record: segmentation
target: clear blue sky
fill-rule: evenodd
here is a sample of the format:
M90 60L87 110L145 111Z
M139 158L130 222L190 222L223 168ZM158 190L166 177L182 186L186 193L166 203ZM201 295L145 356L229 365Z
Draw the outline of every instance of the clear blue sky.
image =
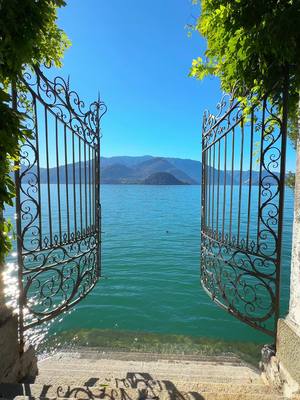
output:
M96 99L99 90L108 107L108 112L102 120L102 156L123 155L146 155L167 156L197 159L201 159L201 131L202 115L205 108L215 109L215 105L221 95L218 79L207 78L202 83L187 76L193 58L203 54L206 42L196 33L189 39L185 25L194 21L192 15L197 16L198 8L191 5L191 0L69 0L66 7L59 11L58 24L68 35L72 43L71 48L66 52L63 67L59 74L63 76L70 75L72 88L76 89L83 100L90 102ZM293 165L293 160L288 163L288 168Z

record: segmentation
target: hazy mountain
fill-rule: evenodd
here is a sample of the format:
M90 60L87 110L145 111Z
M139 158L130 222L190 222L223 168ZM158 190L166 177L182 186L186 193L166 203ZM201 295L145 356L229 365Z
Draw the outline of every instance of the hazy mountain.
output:
M168 161L173 164L176 168L181 170L196 182L199 183L201 182L201 169L202 165L200 161L193 160L189 159L171 158L167 158Z
M127 167L132 167L142 162L147 161L155 157L148 155L144 155L146 156L121 156L105 157L101 157L101 167L104 168L116 164L121 164Z
M182 182L192 184L198 183L195 181L188 175L183 171L177 168L170 162L166 158L157 157L143 162L135 166L138 175L144 179L153 174L157 172L165 172L171 174L176 178Z
M167 173L172 175L178 180L186 184L201 184L202 165L200 161L185 159L174 158L154 157L147 155L139 157L121 156L108 158L104 157L101 158L101 183L106 184L143 184L145 179L156 173ZM80 176L82 183L93 181L93 164L91 161L88 167L84 169L84 163L64 166L60 166L58 175L56 167L49 170L49 183L57 183L59 178L59 183L65 183L68 175L68 182L73 184L73 172L76 184L80 182ZM244 185L249 184L250 176L250 171L241 171L225 172L221 170L218 178L218 171L212 168L208 168L207 173L211 183L217 185L219 180L219 185L230 184L238 185L240 182ZM46 168L40 168L40 183L48 183L48 174ZM265 177L264 184L277 184L274 177L270 177L264 170L261 177ZM259 171L252 171L252 185L258 185L259 179ZM36 166L31 168L31 173L36 173ZM278 177L278 172L274 174ZM21 172L24 168L25 167L21 167Z
M117 156L108 158L106 157L101 157L101 165L103 172L105 168L114 164L121 164L127 167L134 168L136 171L136 175L137 179L143 179L150 175L149 174L157 172L168 172L174 175L178 179L191 184L199 184L201 180L201 162L196 160L174 158L156 157L146 155L144 156Z
M134 179L135 171L131 168L127 167L126 165L120 164L111 164L104 168L102 166L101 175L101 182L104 183L117 183L123 180L126 180L130 178Z
M145 179L146 179L153 174L158 173L168 173L172 175L181 182L189 184L197 184L198 182L193 179L183 171L177 168L169 161L165 158L159 157L143 156L145 157L113 157L113 161L117 161L113 164L111 159L107 159L101 160L102 169L101 170L101 183L123 183L130 184L143 183Z
M192 160L188 159L170 158L146 156L140 157L121 157L104 158L105 162L109 167L104 167L102 160L102 167L101 175L104 179L102 177L102 183L140 183L152 174L158 172L164 172L169 173L182 182L190 184L201 184L202 165L200 161ZM219 184L224 185L226 178L226 184L240 185L240 181L244 185L249 184L250 176L250 171L242 171L236 170L231 173L231 171L225 173L222 169L219 173ZM217 185L218 181L218 173L217 169L209 168L207 173L211 182ZM259 171L252 171L252 185L258 185L259 179ZM110 174L109 168L116 164L120 170L119 180L115 174ZM266 177L265 183L276 184L274 178L268 176L267 172L263 171L261 176ZM124 171L121 172L120 163L123 165ZM115 160L118 163L114 164Z

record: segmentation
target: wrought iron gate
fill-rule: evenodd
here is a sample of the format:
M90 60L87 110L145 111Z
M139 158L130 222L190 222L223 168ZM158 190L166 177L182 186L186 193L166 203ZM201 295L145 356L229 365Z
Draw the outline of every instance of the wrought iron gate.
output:
M101 257L100 161L100 120L106 109L105 104L98 99L87 108L76 93L70 89L69 82L60 77L50 80L37 68L33 71L27 71L19 85L25 89L13 90L13 106L25 115L25 125L31 132L31 137L21 144L19 168L16 172L16 184L17 192L16 201L18 264L20 341L22 346L24 333L27 329L53 318L71 307L82 299L95 285L100 275Z
M213 115L208 112L204 112L202 139L202 204L201 227L201 283L212 300L236 317L257 329L272 336L276 335L276 325L279 314L279 303L281 248L284 190L287 125L287 82L280 98L271 105L267 95L253 107L249 113L245 113L242 104L235 100L234 94L224 96L218 106L218 115Z

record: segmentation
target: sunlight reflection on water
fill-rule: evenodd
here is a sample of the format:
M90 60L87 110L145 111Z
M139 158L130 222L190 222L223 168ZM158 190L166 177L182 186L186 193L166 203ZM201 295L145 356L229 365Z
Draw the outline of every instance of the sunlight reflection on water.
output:
M102 278L91 294L74 308L56 319L25 332L36 345L43 347L43 342L48 341L48 348L42 350L43 354L53 351L62 345L71 347L78 343L92 343L87 332L99 330L150 332L165 334L177 334L229 340L244 340L266 342L269 338L244 325L213 304L199 286L200 186L164 187L157 187L105 185L102 189L103 235L103 274L107 279ZM283 310L287 308L289 267L293 210L293 193L287 189L285 223L283 245L283 263L282 276ZM17 254L15 250L8 259L5 275L8 303L17 310L18 284L16 261ZM61 335L69 332L73 332L64 342ZM34 300L30 300L28 307L35 305ZM57 210L53 209L53 216L57 215ZM45 224L44 233L48 232ZM14 211L10 210L11 217Z

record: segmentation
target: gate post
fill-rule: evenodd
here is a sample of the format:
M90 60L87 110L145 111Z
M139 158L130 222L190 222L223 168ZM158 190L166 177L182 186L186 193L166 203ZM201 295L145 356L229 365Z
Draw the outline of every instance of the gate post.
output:
M13 314L12 310L5 304L5 289L3 277L5 264L0 262L0 336L0 357L1 361L0 366L0 383L13 382L17 381L18 372L20 364L19 346L18 339L18 323L17 316Z
M24 378L33 380L37 374L37 360L34 349L30 346L25 349L21 348L19 334L19 319L17 313L10 307L6 303L4 274L5 270L5 264L3 260L0 260L0 361L0 383L14 383L22 381ZM16 92L13 87L12 96L12 107L16 109ZM3 219L3 210L1 207L0 212L0 219Z
M5 283L3 277L5 266L3 262L0 266L0 361L0 383L14 383L22 381L24 378L33 380L37 374L37 361L33 347L28 347L24 352L20 353L20 348L18 334L18 317L10 307L5 302Z
M296 156L297 156L297 161L295 177L294 208L293 233L292 254L290 276L290 292L289 311L286 317L278 319L276 341L276 352L266 345L262 351L263 359L260 365L263 371L262 376L269 383L283 390L283 394L288 398L295 394L300 393L300 114L298 117L298 132Z
M293 236L291 270L290 273L290 293L289 312L285 319L279 319L278 323L277 346L277 357L282 378L284 391L287 396L300 391L300 139L298 131L297 148L297 160L295 186L294 208ZM299 116L298 126L300 129L300 114Z
M13 316L12 310L6 305L5 298L4 269L5 268L3 260L0 260L0 357L1 361L0 366L0 383L10 381L10 377L12 377L13 371L15 367L19 360L18 330L17 316ZM3 211L1 208L0 213L0 217L2 221L3 218Z

